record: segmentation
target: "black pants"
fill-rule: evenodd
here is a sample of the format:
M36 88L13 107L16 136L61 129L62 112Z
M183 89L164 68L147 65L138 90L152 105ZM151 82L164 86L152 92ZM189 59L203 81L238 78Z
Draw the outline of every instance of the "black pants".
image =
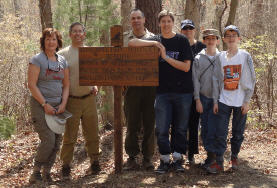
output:
M198 133L199 121L200 115L196 110L196 103L194 99L191 106L191 111L189 120L189 124L188 129L189 129L188 144L188 155L189 157L193 155L193 154L197 154L199 153L198 146Z
M124 110L126 118L127 128L125 143L125 148L126 152L130 157L134 157L138 155L141 150L145 160L146 159L151 160L154 153L155 144L154 141L155 136L154 133L155 120L154 105L156 91L155 87L150 87L144 86L146 87L129 87L124 98ZM143 127L143 137L142 146L140 150L138 136L142 127Z

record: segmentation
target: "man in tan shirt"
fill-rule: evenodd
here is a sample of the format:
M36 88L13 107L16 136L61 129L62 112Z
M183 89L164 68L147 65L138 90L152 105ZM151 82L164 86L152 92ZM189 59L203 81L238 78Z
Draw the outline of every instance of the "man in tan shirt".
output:
M70 118L69 118L67 122L63 139L63 143L61 151L61 159L63 163L62 169L62 173L63 177L68 178L70 177L71 166L70 165L73 159L74 146L76 142L79 128L80 120L81 118L82 131L85 138L85 143L88 155L90 158L91 166L91 170L92 174L96 174L101 170L98 159L100 152L99 146L98 123L98 119L96 107L96 96L98 92L97 86L79 86L79 56L78 47L84 46L84 42L86 35L85 31L85 27L79 22L74 22L70 27L69 31L69 35L73 43L59 52L60 55L64 56L67 61L69 65L70 79L70 88L69 97L67 105L67 110L74 115Z

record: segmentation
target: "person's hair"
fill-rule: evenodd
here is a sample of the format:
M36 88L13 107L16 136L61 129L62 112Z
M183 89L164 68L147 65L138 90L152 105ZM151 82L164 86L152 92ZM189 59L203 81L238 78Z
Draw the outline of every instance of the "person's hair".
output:
M174 23L174 14L168 10L162 10L158 15L158 21L159 23L161 19L165 16L170 16L170 17Z
M75 22L71 24L69 28L69 33L73 32L72 31L72 28L77 25L80 25L85 33L85 26L79 22Z
M135 8L131 10L130 14L132 14L134 12L139 11L144 19L145 15L144 14L140 9L137 8Z
M45 28L42 33L42 35L40 39L40 46L41 50L45 51L45 41L46 37L50 37L54 34L55 34L57 39L58 45L56 49L56 51L60 50L58 49L62 47L62 36L59 31L53 28Z
M238 37L240 37L240 33L238 31L231 29L227 30L226 30L223 35L223 38L225 38L227 31L234 32L236 33Z

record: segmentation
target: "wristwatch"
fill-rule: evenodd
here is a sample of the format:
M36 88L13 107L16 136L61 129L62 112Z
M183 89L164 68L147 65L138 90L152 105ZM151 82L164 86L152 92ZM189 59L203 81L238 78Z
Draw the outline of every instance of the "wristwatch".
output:
M47 103L47 101L46 101L40 105L42 106L43 108Z

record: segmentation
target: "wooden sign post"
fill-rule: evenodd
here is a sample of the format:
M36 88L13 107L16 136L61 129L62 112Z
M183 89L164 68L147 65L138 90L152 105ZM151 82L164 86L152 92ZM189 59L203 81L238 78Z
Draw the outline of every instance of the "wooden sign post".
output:
M122 119L121 109L122 101L122 86L158 86L158 48L154 47L143 47L137 48L127 47L123 47L123 34L122 27L118 25L111 27L111 47L83 47L79 48L79 59L80 85L85 86L89 85L108 86L114 86L114 137L115 159L115 172L119 174L122 170L123 154Z

